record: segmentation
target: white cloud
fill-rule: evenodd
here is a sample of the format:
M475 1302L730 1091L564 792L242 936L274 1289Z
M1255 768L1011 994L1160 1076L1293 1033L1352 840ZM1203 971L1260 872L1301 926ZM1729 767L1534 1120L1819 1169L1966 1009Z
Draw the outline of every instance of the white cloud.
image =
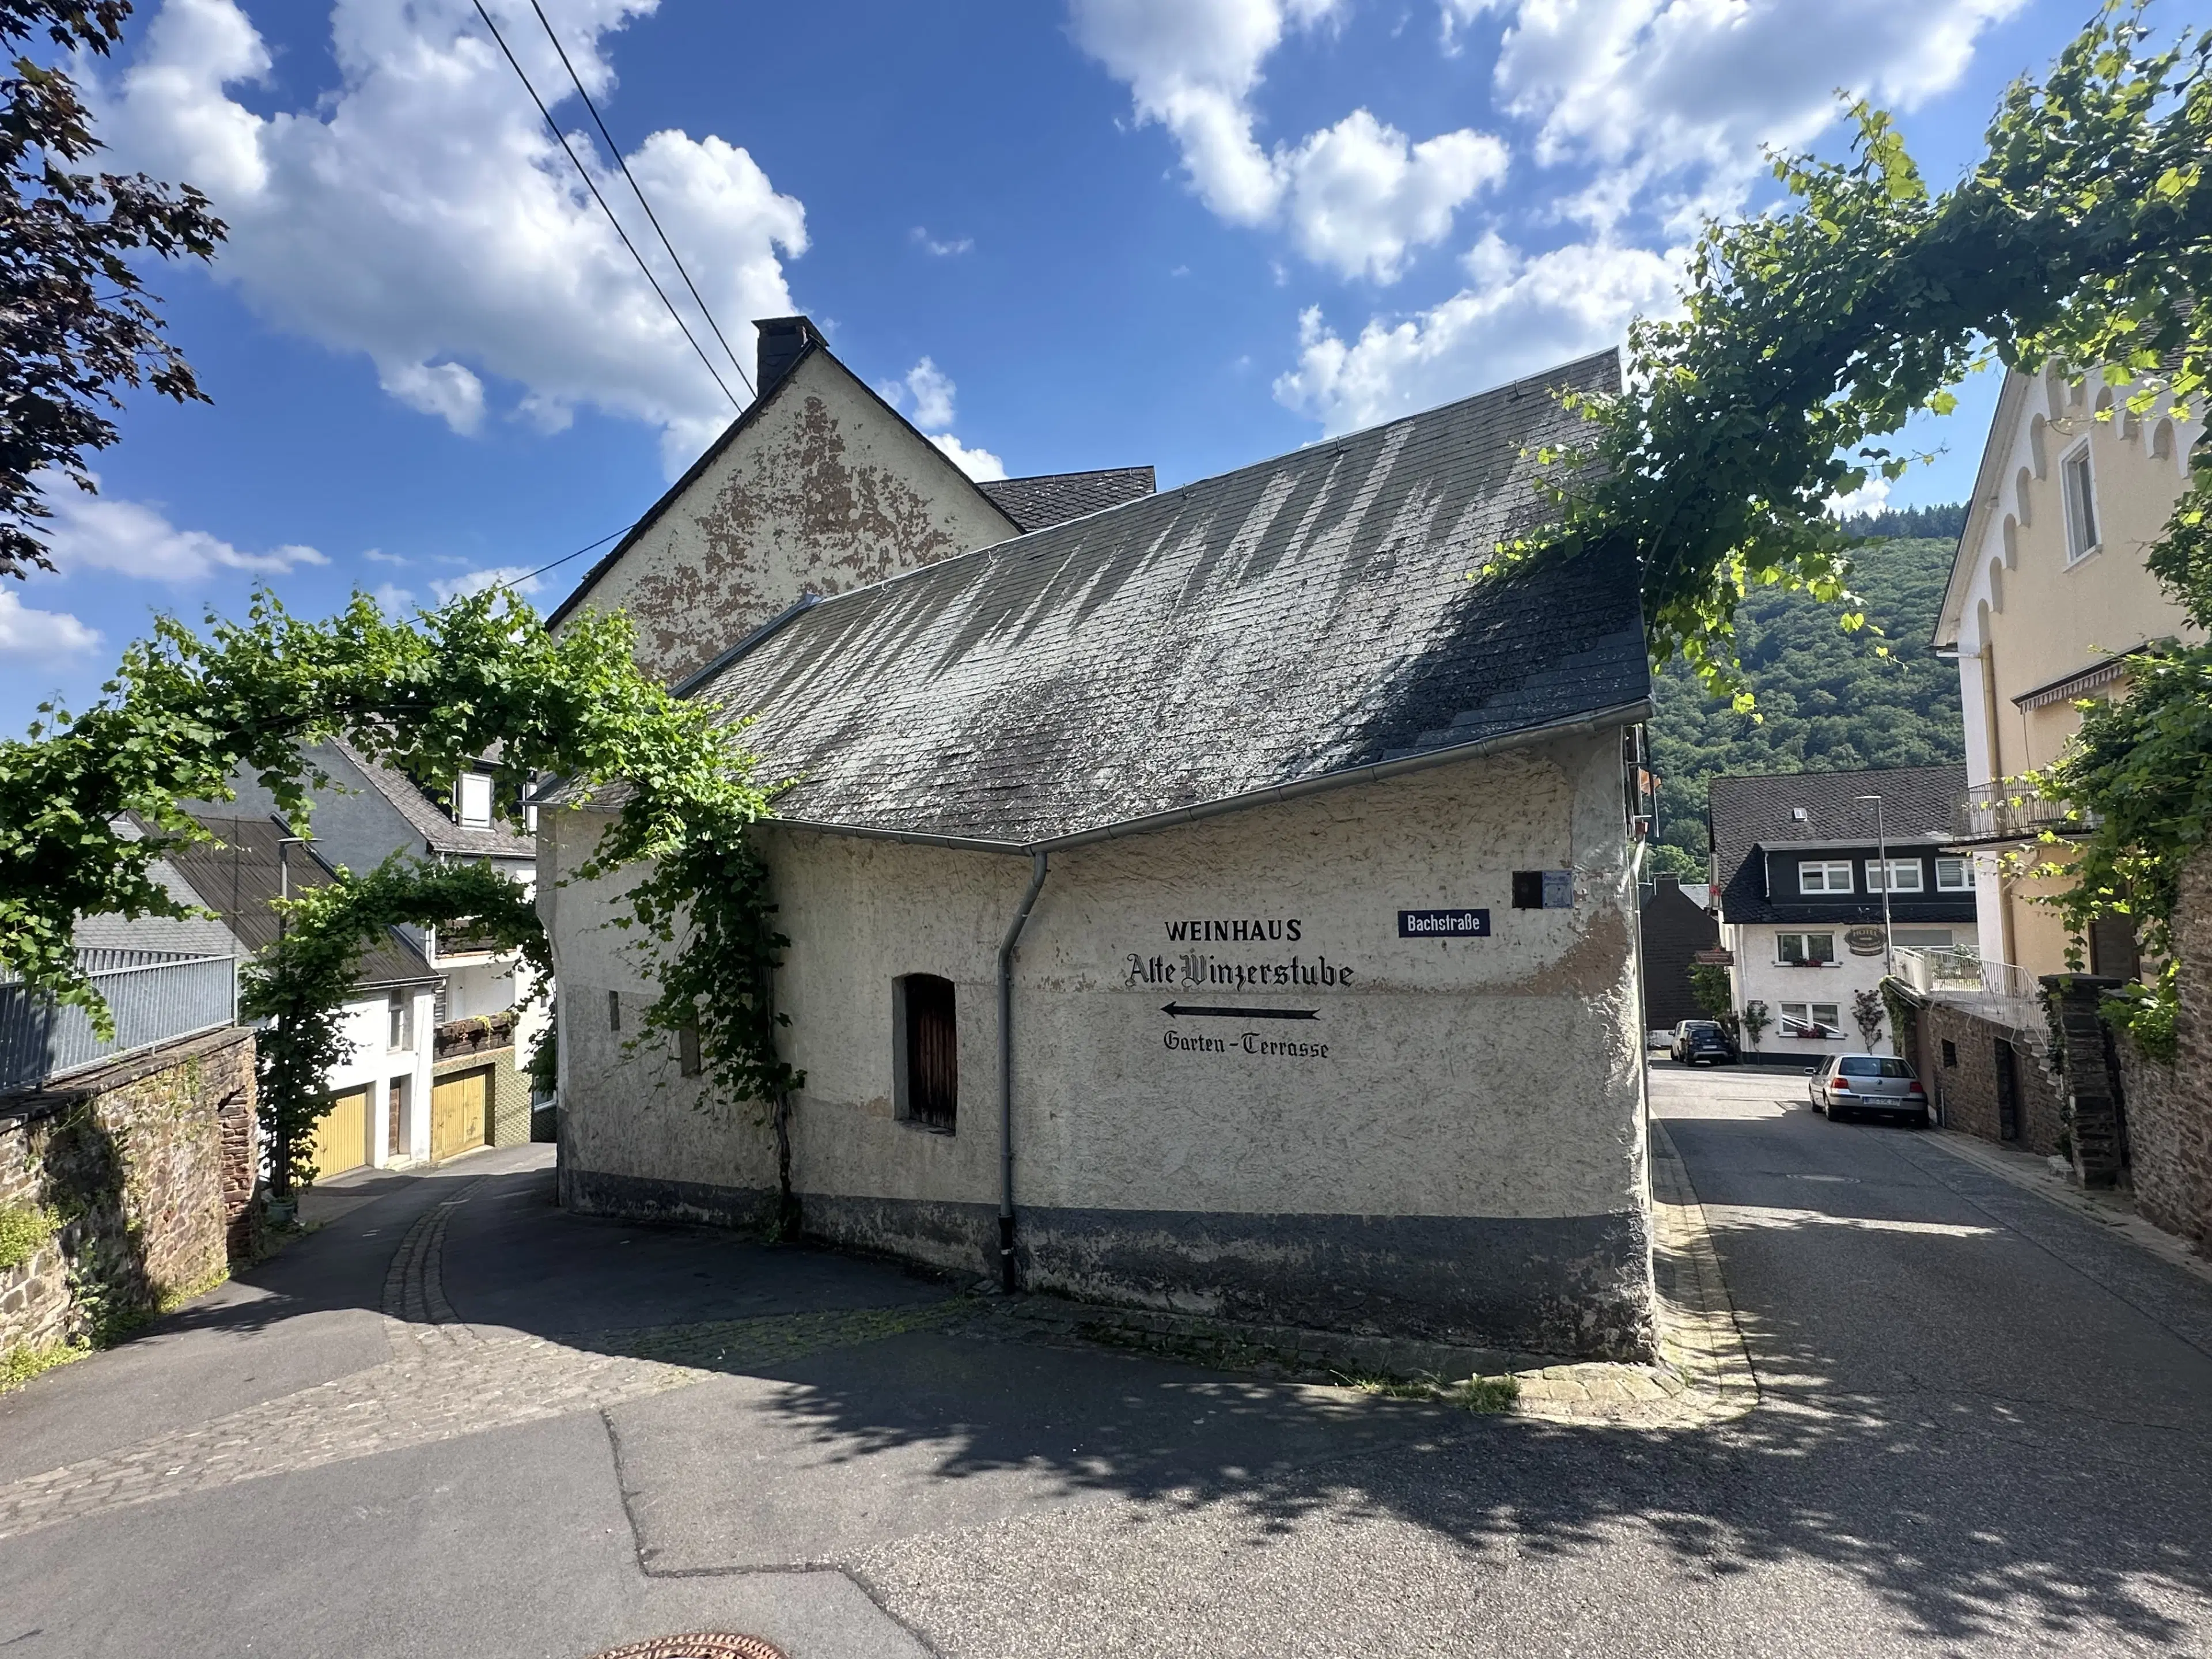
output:
M230 90L264 84L271 55L234 0L167 0L147 27L133 64L101 83L100 126L117 164L193 180L231 227L215 271L270 321L340 350L366 354L392 396L465 432L477 430L502 381L519 386L514 413L541 429L556 430L581 406L659 427L665 465L677 471L731 418L732 411L584 189L466 0L334 0L330 15L338 85L312 103L263 116ZM727 334L750 319L794 311L781 262L807 246L802 204L776 191L747 152L718 137L664 129L647 137L628 157ZM655 8L656 0L546 0L572 60L596 99L614 91L606 36ZM526 3L495 0L501 30L549 101L567 80ZM619 213L628 188L587 139L571 135ZM632 232L641 248L657 252L642 222ZM682 285L668 270L662 283L681 302ZM687 319L711 353L714 346L695 316Z
M1463 130L1414 144L1362 108L1329 129L1313 134L1283 161L1289 190L1288 217L1297 247L1310 260L1347 276L1363 274L1385 284L1395 281L1411 247L1435 244L1449 233L1457 208L1481 188L1503 179L1508 167L1507 148L1494 137Z
M400 567L407 566L411 562L404 556L387 553L379 549L371 549L365 551L362 556L369 562Z
M1008 476L1004 462L996 454L979 447L968 447L949 432L931 435L929 440L956 463L972 480L983 481L1003 479Z
M46 472L38 480L53 514L46 532L58 567L67 572L86 568L112 570L128 575L177 583L200 580L219 568L276 575L301 565L326 565L326 557L313 547L288 544L261 553L246 552L205 532L177 528L156 508L136 501L84 494L59 473Z
M392 584L383 584L377 588L373 596L379 607L389 616L398 617L406 614L414 606L414 595L411 591Z
M956 383L934 364L933 358L923 356L902 380L879 385L878 390L893 406L910 412L914 424L973 479L993 480L1007 477L1002 459L986 449L965 446L948 429L955 420Z
M924 429L949 428L954 419L955 383L934 365L933 359L924 356L905 378L904 390L914 400L914 422Z
M939 239L932 235L925 226L915 226L910 233L912 240L932 256L939 258L956 257L971 252L975 245L972 237L962 237L952 239Z
M441 604L460 594L475 594L501 587L511 589L517 594L526 595L538 592L544 586L539 577L532 574L533 568L518 565L473 569L456 579L432 579L430 585Z
M25 606L17 594L9 587L0 587L0 659L26 662L51 661L77 655L97 647L104 637L70 613L42 611Z
M1581 157L1660 173L1696 165L1747 178L1761 166L1759 145L1802 146L1838 116L1837 89L1907 109L1954 85L1967 66L1980 33L2026 4L2026 0L1862 0L1850 6L1805 3L1805 0L1447 0L1447 20L1465 27L1484 10L1503 12L1507 20L1494 80L1502 104L1513 112L1541 124L1536 149L1540 161Z
M1886 507L1893 485L1877 473L1855 490L1844 495L1829 497L1826 504L1829 513L1838 519L1880 512Z
M1396 319L1374 319L1349 345L1326 324L1317 307L1302 313L1299 365L1274 382L1275 395L1285 406L1316 417L1332 434L1371 425L1399 414L1462 398L1620 342L1632 315L1669 311L1681 253L1665 257L1638 248L1591 243L1573 244L1529 259L1489 235L1467 258L1474 284L1429 310Z
M1408 251L1443 239L1460 205L1504 174L1508 154L1498 139L1463 128L1416 143L1363 108L1296 143L1263 150L1255 135L1253 101L1264 62L1291 29L1313 27L1340 15L1340 0L1072 0L1075 37L1113 76L1128 84L1139 118L1164 125L1176 141L1193 186L1209 208L1231 223L1256 227L1284 221L1302 254L1346 277L1364 275L1382 283L1396 280Z

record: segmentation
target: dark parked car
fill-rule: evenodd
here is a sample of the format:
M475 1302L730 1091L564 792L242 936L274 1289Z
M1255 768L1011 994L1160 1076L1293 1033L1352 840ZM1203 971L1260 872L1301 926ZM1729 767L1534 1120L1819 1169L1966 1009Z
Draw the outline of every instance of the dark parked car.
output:
M1907 1062L1899 1058L1861 1054L1833 1056L1824 1061L1808 1085L1813 1106L1833 1121L1841 1121L1848 1113L1874 1112L1907 1119L1923 1129L1929 1122L1929 1103L1923 1087Z
M1726 1063L1735 1059L1735 1053L1723 1028L1714 1021L1692 1020L1683 1022L1677 1027L1669 1054L1678 1062L1692 1066L1703 1063Z

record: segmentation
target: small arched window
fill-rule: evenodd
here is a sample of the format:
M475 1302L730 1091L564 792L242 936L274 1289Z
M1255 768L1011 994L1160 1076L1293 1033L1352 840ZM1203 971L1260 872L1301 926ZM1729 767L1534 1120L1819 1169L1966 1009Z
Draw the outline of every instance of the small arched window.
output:
M949 979L930 974L910 974L894 981L895 1105L899 1119L939 1133L951 1133L957 1130L958 1041L955 986Z

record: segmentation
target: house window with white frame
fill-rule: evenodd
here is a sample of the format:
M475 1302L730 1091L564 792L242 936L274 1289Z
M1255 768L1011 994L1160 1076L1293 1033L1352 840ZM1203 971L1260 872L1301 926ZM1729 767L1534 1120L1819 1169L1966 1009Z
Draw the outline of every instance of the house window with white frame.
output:
M1800 893L1850 892L1854 890L1853 869L1850 860L1808 860L1801 861L1798 866L1798 882Z
M1781 1036L1831 1041L1842 1036L1839 1005L1832 1003L1783 1001L1778 1005Z
M1936 860L1936 885L1938 892L1957 892L1972 891L1975 884L1973 860L1966 857L1940 857Z
M1836 962L1835 937L1832 932L1781 932L1776 935L1777 965L1820 965Z
M2068 542L2068 563L2075 563L2098 550L2100 544L2090 450L2086 441L2067 455L2060 464Z
M459 781L455 800L457 821L465 827L489 828L492 819L492 778L487 774L471 772L462 775Z
M1883 860L1866 860L1867 890L1871 893L1887 891L1917 893L1923 890L1923 872L1919 859L1888 859L1886 880Z

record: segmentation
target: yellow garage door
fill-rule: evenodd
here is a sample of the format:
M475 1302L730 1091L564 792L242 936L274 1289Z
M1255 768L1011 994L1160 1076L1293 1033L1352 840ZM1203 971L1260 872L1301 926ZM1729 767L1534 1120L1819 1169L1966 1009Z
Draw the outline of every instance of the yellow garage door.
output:
M487 1067L437 1079L434 1083L432 1100L431 1158L440 1161L486 1143L493 1071Z
M366 1086L337 1096L316 1126L312 1146L319 1177L328 1177L368 1163L369 1091Z

